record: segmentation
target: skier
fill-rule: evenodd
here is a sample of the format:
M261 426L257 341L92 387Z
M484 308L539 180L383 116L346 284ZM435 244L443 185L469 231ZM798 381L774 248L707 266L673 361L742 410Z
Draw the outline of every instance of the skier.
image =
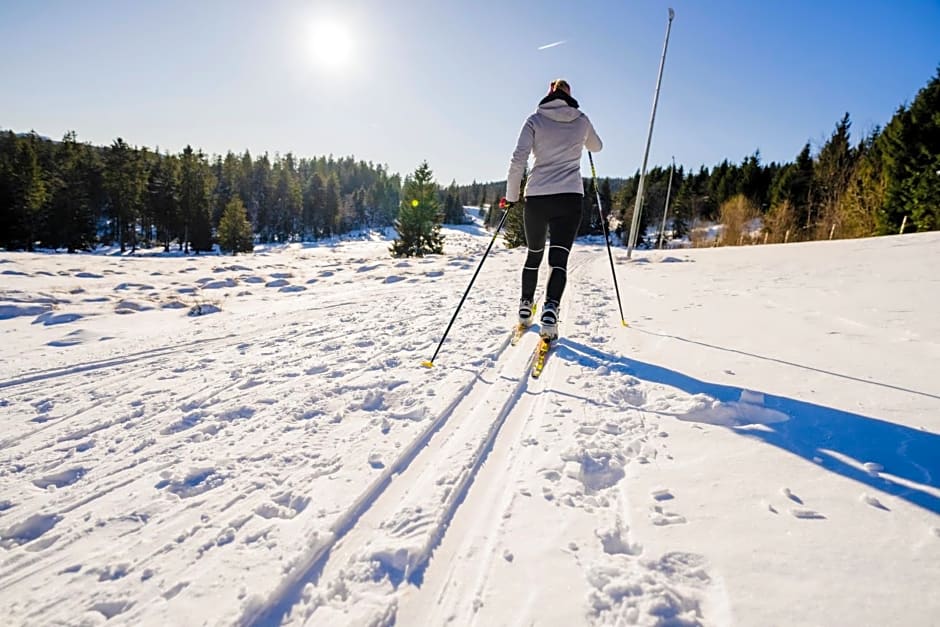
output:
M547 343L558 338L558 312L566 281L567 260L580 223L583 188L580 166L583 148L595 153L602 149L602 143L588 117L579 110L579 103L571 95L570 85L562 78L551 82L548 94L541 100L535 113L529 116L523 126L513 153L507 179L506 201L511 204L519 200L521 182L530 152L534 157L525 190L524 230L528 254L522 271L519 322L521 328L532 324L535 308L534 298L547 235L551 237L548 259L550 271L541 318L540 334Z

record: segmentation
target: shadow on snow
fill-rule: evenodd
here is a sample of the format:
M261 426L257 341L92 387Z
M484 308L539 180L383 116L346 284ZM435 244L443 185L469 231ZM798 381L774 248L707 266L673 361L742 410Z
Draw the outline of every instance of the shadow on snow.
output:
M864 416L795 399L763 393L763 407L787 415L788 420L763 425L758 429L731 427L737 433L776 446L830 471L891 495L940 515L940 487L937 482L940 472L940 435ZM679 389L691 395L703 394L726 403L738 403L744 392L750 394L752 390L702 381L667 368L602 352L568 339L561 339L556 350L556 356L588 367L606 366L612 370L630 375L647 382L657 383ZM865 463L878 463L874 466L865 467Z

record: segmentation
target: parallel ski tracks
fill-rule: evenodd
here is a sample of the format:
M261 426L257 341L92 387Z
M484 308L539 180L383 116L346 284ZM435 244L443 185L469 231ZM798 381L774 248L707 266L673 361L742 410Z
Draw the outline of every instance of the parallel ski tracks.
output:
M439 544L471 487L505 423L532 406L523 400L532 383L527 369L532 349L527 341L510 350L508 337L498 350L498 361L478 372L425 429L331 527L329 537L318 541L283 581L263 605L250 608L242 617L240 625L277 625L286 618L308 583L318 585L340 575L347 565L369 547L381 549L383 539L395 544L403 513L422 510L424 519L411 526L416 530L408 539L410 547L419 547L410 551L400 572L391 574L410 580L420 579L434 550ZM444 477L446 469L459 469L455 476ZM394 571L396 566L384 565Z
M547 411L552 395L543 392L555 390L555 382L565 371L550 361L539 379L529 379L532 393L531 405L513 415L499 443L494 442L488 453L492 453L493 467L488 467L481 472L469 501L474 505L457 523L454 537L440 543L438 547L444 569L432 575L435 581L427 583L417 594L429 600L423 605L410 598L411 607L398 609L397 619L405 623L433 625L451 623L458 616L463 624L476 624L480 622L475 604L482 598L495 561L499 553L496 549L503 538L499 530L505 525L516 496L518 478L532 471L532 449L522 443L523 437L531 435ZM570 291L560 313L567 319L576 320L581 309L579 294L576 287ZM595 260L583 254L569 268L576 272ZM422 610L416 614L415 606L422 606Z
M496 364L483 368L460 390L449 404L330 528L327 538L319 538L265 602L251 606L242 615L239 624L246 626L281 625L303 598L307 584L328 588L331 581L344 577L351 563L374 555L392 581L420 582L434 550L439 546L507 423L512 421L520 433L544 399L540 393L551 385L553 369L549 369L541 379L533 379L530 375L535 343L524 339L511 349L507 330L507 338L497 351ZM405 555L388 556L382 549L401 550L404 545ZM581 258L571 269L575 271L590 261ZM446 476L446 469L460 469L456 476Z

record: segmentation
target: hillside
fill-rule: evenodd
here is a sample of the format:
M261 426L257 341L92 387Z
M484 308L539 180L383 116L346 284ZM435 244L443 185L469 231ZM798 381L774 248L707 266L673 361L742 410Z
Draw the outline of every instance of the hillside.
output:
M931 625L940 611L940 389L935 368L940 361L940 233L801 244L637 253L631 262L614 249L628 327L621 327L604 246L580 241L572 253L559 344L538 381L525 375L536 334L512 348L508 342L523 251L495 247L432 370L419 365L431 355L490 237L478 228L446 229L446 255L404 260L389 258L385 240L267 250L245 257L149 257L0 253L0 610L8 624L477 625L531 624L750 625Z

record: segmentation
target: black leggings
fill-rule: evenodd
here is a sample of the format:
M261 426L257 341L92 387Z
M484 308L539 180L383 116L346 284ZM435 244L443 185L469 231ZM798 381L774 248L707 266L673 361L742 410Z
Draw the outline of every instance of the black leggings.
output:
M551 235L548 261L551 269L546 292L546 300L560 303L566 284L567 262L569 254L580 224L581 214L582 195L573 193L525 197L524 228L528 253L522 273L522 299L534 300L538 277L538 271L543 258L547 235Z

